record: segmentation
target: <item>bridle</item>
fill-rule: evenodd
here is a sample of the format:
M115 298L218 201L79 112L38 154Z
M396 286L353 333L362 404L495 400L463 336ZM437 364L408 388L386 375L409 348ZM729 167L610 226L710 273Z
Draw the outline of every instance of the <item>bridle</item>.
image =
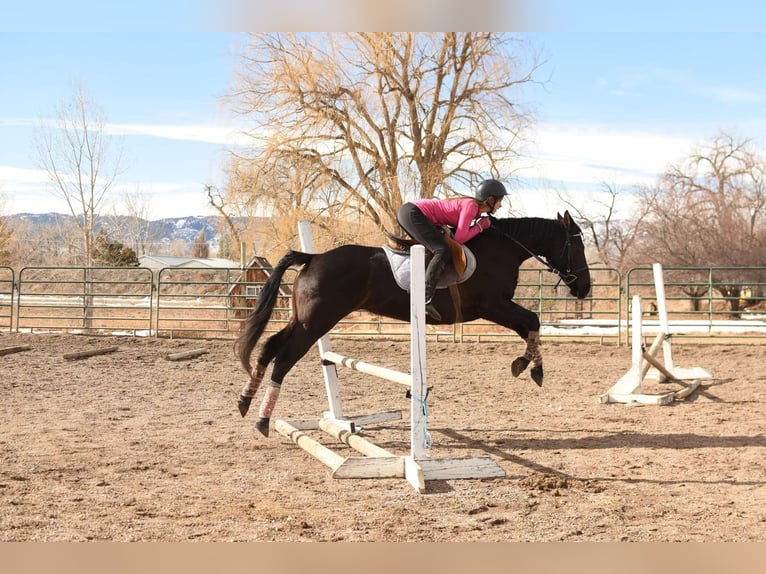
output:
M566 240L561 253L561 259L566 253L567 267L566 271L562 271L553 266L548 260L534 253L520 241L514 237L503 231L496 228L505 238L514 242L532 257L546 267L548 271L558 276L560 281L554 286L554 290L563 281L566 286L569 286L579 278L577 274L588 267L572 269L572 261L571 242L573 238L578 237L582 238L582 232L571 234L566 229Z
M548 271L558 276L560 281L554 286L554 290L563 281L566 286L569 286L578 279L577 271L578 272L585 268L572 270L571 245L571 239L575 237L582 237L582 234L571 234L567 233L566 241L562 251L561 256L567 255L567 266L566 270L562 271L553 266L544 258L534 253L518 240L514 237L508 236L515 243L528 253L535 259L546 267Z

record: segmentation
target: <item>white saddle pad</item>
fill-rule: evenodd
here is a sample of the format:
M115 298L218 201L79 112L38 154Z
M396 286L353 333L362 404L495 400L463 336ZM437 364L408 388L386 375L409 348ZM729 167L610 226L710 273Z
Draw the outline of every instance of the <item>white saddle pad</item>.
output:
M387 245L383 245L382 247L389 261L395 279L398 285L409 293L411 272L410 255L395 250ZM438 282L437 287L440 289L464 282L471 277L476 268L476 259L474 255L465 245L461 245L466 257L466 269L462 275L458 277L452 266L447 266Z

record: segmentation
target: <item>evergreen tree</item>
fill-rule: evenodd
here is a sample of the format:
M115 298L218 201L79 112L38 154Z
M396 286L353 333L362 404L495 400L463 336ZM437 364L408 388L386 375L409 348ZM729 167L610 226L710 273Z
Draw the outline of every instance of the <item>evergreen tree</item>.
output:
M94 244L94 262L96 265L112 267L124 267L139 266L138 258L134 250L117 241L111 241L106 233L102 228L96 237Z

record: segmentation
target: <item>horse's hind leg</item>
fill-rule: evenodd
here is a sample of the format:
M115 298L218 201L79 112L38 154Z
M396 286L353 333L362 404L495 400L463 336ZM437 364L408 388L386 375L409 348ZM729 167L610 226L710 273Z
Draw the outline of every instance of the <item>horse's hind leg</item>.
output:
M260 386L268 366L284 344L289 331L291 330L289 326L284 328L277 333L268 338L264 345L258 358L255 366L250 374L250 379L241 392L238 402L238 408L242 417L246 416L253 398L256 394Z
M279 340L280 344L278 350L276 344L270 346L268 341L259 361L274 358L274 364L269 385L266 388L265 394L259 410L259 417L254 427L264 436L268 436L270 420L280 393L283 380L286 375L292 368L306 353L316 341L318 337L304 329L299 323L295 323L287 334Z

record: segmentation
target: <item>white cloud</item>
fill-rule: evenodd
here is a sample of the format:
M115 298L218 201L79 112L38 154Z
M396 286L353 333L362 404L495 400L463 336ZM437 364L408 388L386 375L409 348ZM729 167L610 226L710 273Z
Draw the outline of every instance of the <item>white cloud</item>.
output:
M247 143L251 140L238 129L231 126L209 125L202 124L192 125L148 124L113 124L106 126L106 132L112 135L140 135L168 139L227 145L238 145Z
M243 145L252 143L252 139L244 134L244 128L233 125L199 124L165 124L143 123L108 123L104 128L104 132L110 135L134 135L154 137L166 139L207 143L225 145ZM12 117L0 117L0 125L12 127L34 128L40 125L55 125L55 119L36 119Z
M20 168L0 165L0 183L12 190L18 186L28 184L36 184L47 183L49 180L45 171L39 170Z
M533 166L529 172L519 175L555 182L585 184L596 184L605 181L621 185L632 185L652 182L663 171L668 164L678 159L688 152L694 140L685 136L617 129L613 127L573 124L542 124L531 138L537 143Z
M522 184L513 187L511 202L514 213L550 217L564 207L558 195L576 196L577 205L591 201L601 193L603 182L629 189L636 185L653 183L666 166L688 154L696 140L684 134L668 134L595 125L563 124L540 124L530 138L534 143L534 150L528 150L529 166L517 172ZM155 217L209 213L209 208L199 182L189 178L188 172L182 180L165 182L121 182L114 196L122 195L120 190L133 191L138 188L151 198L151 213ZM63 210L66 206L58 206L51 193L45 171L0 166L0 183L10 200L8 206L13 212ZM168 139L199 141L220 144L231 144L237 137L235 129L223 126L193 125L113 124L109 127L114 133L139 134Z
M718 86L709 86L703 90L711 95L715 99L723 103L735 103L758 102L762 99L759 93L749 90L744 89Z
M150 217L155 218L175 217L210 213L206 195L197 181L157 182L143 182L139 183L126 181L116 184L109 195L109 200L117 206L117 212L124 212L120 204L122 195L140 189L148 198ZM45 213L50 212L69 213L69 208L65 201L54 194L46 172L41 170L25 169L8 166L0 166L0 186L6 201L3 209L9 213ZM101 212L112 212L112 205L103 205Z
M515 215L551 217L567 208L564 197L584 211L592 214L602 211L611 198L603 187L604 183L615 186L621 191L632 191L634 186L654 183L667 166L687 154L696 140L685 135L673 135L634 130L621 130L615 127L583 124L540 124L530 138L535 143L534 149L527 152L531 157L529 167L518 171L520 184L513 187L511 203ZM634 197L629 193L619 193L616 208L618 216L628 216L633 210Z
M13 117L0 117L0 125L6 126L17 127L34 127L39 124L39 120L27 118Z

